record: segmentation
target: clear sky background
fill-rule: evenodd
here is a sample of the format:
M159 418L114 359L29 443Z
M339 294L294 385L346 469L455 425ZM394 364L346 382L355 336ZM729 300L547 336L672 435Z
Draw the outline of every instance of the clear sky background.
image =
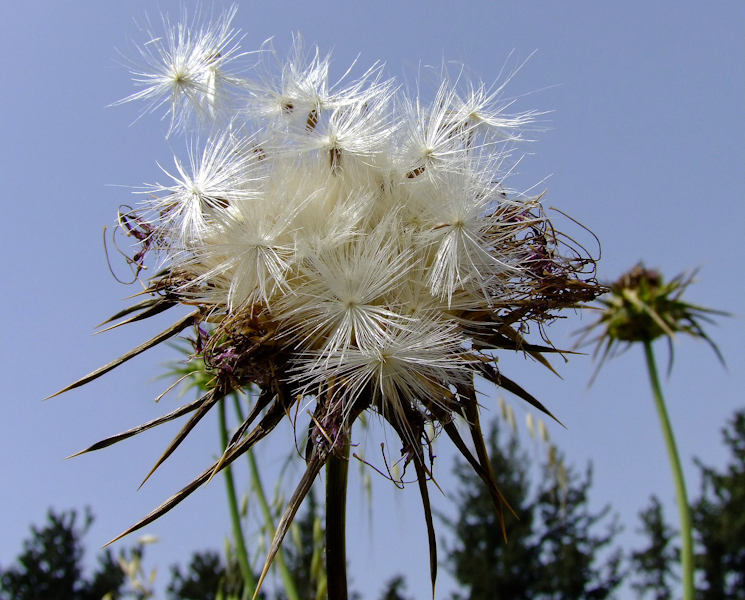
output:
M506 92L520 97L515 109L551 111L511 185L548 189L545 205L558 207L590 228L602 242L601 279L609 282L641 259L670 277L686 269L702 267L687 299L739 315L709 330L729 363L725 371L705 344L682 337L677 344L675 370L664 386L692 498L697 496L700 482L692 458L722 468L727 458L719 432L734 411L745 406L745 262L745 104L745 5L742 1L678 2L377 1L373 2L285 0L277 3L241 1L235 24L245 32L244 49L253 51L269 36L283 53L294 30L333 55L337 77L359 53L362 66L385 60L389 75L413 74L418 65L460 59L488 83L496 78L511 52L510 67L533 54ZM108 272L102 244L102 226L113 224L118 204L136 202L127 188L162 179L156 161L168 166L184 144L178 137L164 143L164 123L150 116L133 124L140 106L106 107L134 91L117 50L129 56L128 40L143 41L133 20L148 12L155 24L161 10L175 17L180 5L173 1L9 0L0 4L0 148L3 344L0 365L4 390L0 408L0 563L5 567L17 555L32 523L42 523L46 510L91 507L98 518L86 541L92 551L162 502L204 468L218 451L216 421L208 418L140 492L137 487L179 425L166 427L97 453L67 461L62 459L99 439L158 416L174 405L175 398L152 404L165 382L154 381L174 353L165 347L149 352L89 386L43 403L41 399L147 339L173 316L91 338L94 326L127 304L122 299L136 290L119 285ZM670 521L677 523L672 479L646 378L641 348L607 364L593 388L586 390L594 364L582 355L559 367L563 381L522 357L503 357L501 368L542 400L568 427L550 427L552 438L579 470L594 462L593 508L611 503L625 529L619 541L628 549L639 544L637 515L653 493L662 498ZM356 477L351 482L349 547L352 587L375 599L389 576L402 571L419 600L429 593L426 533L415 486L402 492L375 475L371 522ZM162 539L147 552L147 567L159 566L161 587L168 580L167 567L200 549L222 547L229 525L222 482L216 480L146 530ZM269 479L292 435L287 429L272 435L275 446L259 454ZM443 439L435 472L442 489L453 490L452 454ZM555 323L551 331L554 344L569 346L571 333L592 319L588 316ZM453 590L453 581L441 570L438 598ZM527 412L518 400L511 400L520 421ZM483 403L497 414L496 392ZM452 512L451 501L440 497L439 509ZM578 230L557 216L558 227Z

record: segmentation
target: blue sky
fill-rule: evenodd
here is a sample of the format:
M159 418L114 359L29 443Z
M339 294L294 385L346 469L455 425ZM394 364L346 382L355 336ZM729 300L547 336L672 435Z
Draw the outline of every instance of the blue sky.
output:
M692 458L721 467L727 458L718 432L735 410L745 405L745 280L742 276L745 216L745 5L741 2L462 2L286 2L276 3L241 2L235 24L246 33L242 46L251 51L272 35L276 49L285 50L295 30L324 51L333 50L337 76L359 55L362 67L382 60L389 75L411 78L418 66L459 59L488 83L497 77L506 61L511 67L531 57L508 86L519 110L549 111L534 144L526 145L513 186L546 188L545 207L556 206L591 229L603 243L599 277L608 282L641 260L670 276L701 266L688 300L737 314L709 331L728 361L725 371L705 344L683 338L677 343L675 369L664 385L692 497L697 495L699 482ZM2 220L4 345L1 365L5 391L0 407L0 564L5 566L18 553L31 523L40 523L49 505L61 509L91 506L98 519L88 538L90 547L101 545L167 498L206 466L218 449L215 423L209 419L141 491L135 490L176 429L156 431L92 455L63 462L63 458L104 437L164 413L167 407L152 404L164 384L155 380L174 353L165 348L152 351L87 387L43 403L40 399L150 337L158 323L146 323L91 338L94 326L121 308L134 289L121 286L109 274L102 246L102 226L113 224L119 204L136 202L128 188L159 179L158 163L169 165L180 140L163 141L165 124L150 116L134 123L139 106L106 107L134 91L123 63L139 33L133 19L148 13L156 25L161 11L177 16L179 2L7 1L0 8L0 50L5 68L0 100L0 167L4 195ZM628 547L636 543L637 513L655 493L675 519L674 492L661 434L645 377L641 349L634 349L606 366L593 388L586 389L593 367L590 357L578 356L560 367L563 381L522 357L501 357L502 369L541 399L568 427L550 429L554 441L580 470L590 458L594 464L593 506L611 503L625 529L620 540ZM428 583L426 534L415 488L402 493L374 475L372 520L354 477L350 502L350 570L354 587L374 599L387 578L399 571L408 575L409 589L423 599ZM222 483L215 481L147 530L162 541L149 549L148 566L159 566L161 584L167 580L167 566L202 548L221 548L229 527ZM557 322L550 331L553 343L570 346L570 335L592 317ZM438 449L438 481L445 491L452 486L452 455L443 442ZM273 447L260 456L270 478L283 451ZM453 582L443 573L437 590L444 598ZM520 420L527 412L520 402L509 398ZM445 513L453 507L444 497L437 502Z

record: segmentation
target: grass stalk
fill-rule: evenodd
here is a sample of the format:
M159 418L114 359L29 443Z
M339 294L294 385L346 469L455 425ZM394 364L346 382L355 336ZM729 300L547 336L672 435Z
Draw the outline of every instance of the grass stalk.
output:
M251 486L255 493L260 507L265 526L269 533L269 537L273 538L276 530L271 510L261 480L258 465L253 450L249 448L247 455L249 466L249 474L251 482ZM288 567L284 557L283 551L280 549L275 559L286 595L289 600L301 600L293 577ZM239 398L234 395L234 406L239 422L243 422L244 418Z
M250 565L241 523L238 501L232 474L231 466L227 465L223 470L225 476L226 488L237 557L244 583L242 599L249 600L255 593L257 582ZM219 401L219 422L221 446L224 450L228 443L228 433L225 400L225 397Z

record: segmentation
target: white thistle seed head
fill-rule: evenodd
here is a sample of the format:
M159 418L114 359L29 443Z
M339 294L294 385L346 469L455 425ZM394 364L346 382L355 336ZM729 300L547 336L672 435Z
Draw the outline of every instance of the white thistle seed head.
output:
M196 129L204 147L200 152L193 143L186 160L177 159L171 182L147 187L156 198L120 216L119 224L140 246L130 262L140 274L147 251L158 250L163 267L145 283L147 299L120 313L138 321L183 304L194 311L151 341L69 387L80 386L141 351L193 325L193 358L201 361L210 387L202 398L163 418L119 436L117 440L196 409L185 433L213 406L231 392L259 387L261 394L222 457L211 469L132 529L163 513L265 435L304 401L312 402L306 458L308 470L298 489L301 497L324 463L349 447L354 421L368 409L389 423L402 442L403 462L414 463L427 510L426 484L431 475L431 431L446 431L488 484L499 512L502 503L490 470L481 429L475 379L478 375L510 390L537 408L545 410L533 396L503 375L497 365L498 352L523 352L547 364L541 353L553 351L543 329L561 310L592 300L604 290L594 278L594 260L579 246L568 245L542 212L539 198L508 193L504 183L515 163L510 153L538 112L506 113L513 101L502 99L503 83L490 87L467 81L462 69L454 80L443 66L432 99L383 77L383 66L377 63L354 80L349 71L334 84L329 84L330 61L316 49L306 52L298 35L288 62L282 62L266 43L257 64L238 70L240 34L230 26L236 10L232 7L213 24L185 18L175 25L164 19L165 37L147 31L150 40L139 50L145 66L134 71L136 84L144 88L122 101L143 100L148 113L165 104L169 132ZM453 421L462 414L478 457L471 456ZM543 338L533 343L525 338L532 325ZM277 533L280 542L291 519L291 513ZM184 438L181 433L165 456Z

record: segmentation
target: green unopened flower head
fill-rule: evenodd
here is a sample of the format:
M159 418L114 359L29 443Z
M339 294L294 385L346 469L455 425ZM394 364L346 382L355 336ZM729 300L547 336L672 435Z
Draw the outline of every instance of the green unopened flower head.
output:
M673 343L678 333L683 333L705 340L713 349L720 361L724 362L719 349L703 329L702 323L713 323L712 315L728 316L727 313L689 303L682 299L682 295L693 281L697 271L688 274L682 273L666 283L659 271L647 268L640 262L610 286L610 292L597 300L603 307L601 317L585 330L585 335L591 331L602 329L601 333L593 340L597 342L595 354L602 354L598 369L610 357L626 349L635 342L651 342L663 336L667 337L670 351L670 369L673 361Z

